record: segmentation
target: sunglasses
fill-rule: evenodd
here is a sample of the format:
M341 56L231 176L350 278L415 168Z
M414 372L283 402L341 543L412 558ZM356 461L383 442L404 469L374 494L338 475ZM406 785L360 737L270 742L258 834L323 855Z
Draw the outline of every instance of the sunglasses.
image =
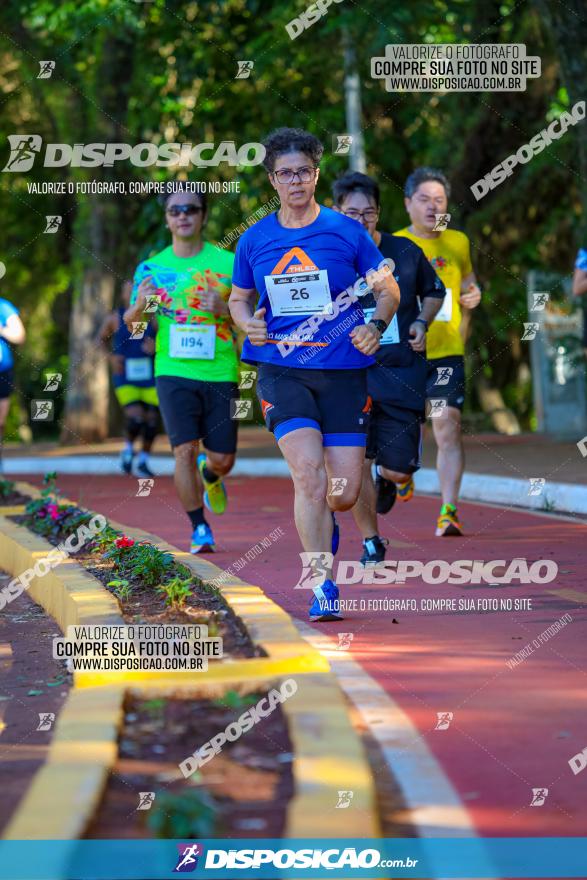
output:
M173 205L166 209L167 214L173 217L177 217L181 214L184 214L188 216L192 216L200 213L204 210L201 206L190 204L185 204L181 205Z

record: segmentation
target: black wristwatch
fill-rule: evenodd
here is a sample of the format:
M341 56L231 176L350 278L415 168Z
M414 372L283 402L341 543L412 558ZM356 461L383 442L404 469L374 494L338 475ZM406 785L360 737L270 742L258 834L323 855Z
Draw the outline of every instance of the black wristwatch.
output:
M384 334L388 326L384 320L380 319L371 319L368 323L373 324L382 336Z
M421 318L417 318L414 322L419 322L424 324L426 329L426 331L428 331L429 327L427 320Z

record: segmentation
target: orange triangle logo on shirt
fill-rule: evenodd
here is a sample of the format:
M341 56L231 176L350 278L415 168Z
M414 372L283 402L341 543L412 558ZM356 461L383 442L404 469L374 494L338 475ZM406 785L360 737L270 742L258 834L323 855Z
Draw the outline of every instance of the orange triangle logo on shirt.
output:
M284 255L271 272L271 274L292 273L302 272L310 270L317 270L318 268L302 249L298 247L293 247ZM296 264L292 262L294 259L298 261Z

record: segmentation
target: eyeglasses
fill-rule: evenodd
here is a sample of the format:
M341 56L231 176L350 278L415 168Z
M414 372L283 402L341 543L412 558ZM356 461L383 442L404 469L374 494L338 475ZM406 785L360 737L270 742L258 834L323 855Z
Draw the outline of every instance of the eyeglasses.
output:
M315 166L304 166L296 170L288 169L287 168L272 172L278 183L283 184L289 184L296 178L302 183L308 183L314 178L316 170Z
M189 203L191 204L173 205L166 209L166 213L171 216L176 217L183 213L184 214L190 216L201 213L204 209L200 206L196 205Z
M367 222L371 222L377 219L379 213L379 209L369 208L362 212L354 209L351 209L341 212L346 216L352 219L359 220L363 219Z

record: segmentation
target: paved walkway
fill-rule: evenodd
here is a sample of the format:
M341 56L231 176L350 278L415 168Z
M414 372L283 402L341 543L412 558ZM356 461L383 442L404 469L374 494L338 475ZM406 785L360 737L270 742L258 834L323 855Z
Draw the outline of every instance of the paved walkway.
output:
M465 434L466 462L467 470L476 473L527 479L533 476L541 476L555 481L587 484L587 457L583 457L575 442L553 440L540 434L525 434L511 437L492 433ZM76 444L39 443L32 445L8 444L3 455L7 459L41 455L49 460L56 456L73 456L78 457L99 455L116 456L121 448L121 442L117 437L100 444ZM281 458L281 454L271 435L262 427L243 427L239 435L239 456L249 458ZM431 431L427 429L425 436L423 462L424 467L435 467L435 446ZM158 437L154 449L155 455L170 455L170 448L166 437Z
M382 533L390 539L389 560L438 560L548 559L556 561L560 573L553 583L538 585L427 585L415 578L404 585L350 585L340 589L343 597L357 600L357 608L348 613L344 623L313 626L314 631L337 638L337 632L353 633L350 654L401 710L417 731L414 741L403 745L395 760L399 771L411 751L424 742L464 805L476 830L483 836L582 836L587 826L587 770L574 776L568 761L587 746L585 720L587 707L585 630L587 594L583 572L587 561L587 525L567 519L475 503L463 503L462 513L467 532L465 538L437 539L432 536L439 500L421 496L403 506L398 504L384 521ZM229 481L230 505L224 517L212 518L219 549L212 561L257 585L296 618L306 620L309 592L292 589L300 574L298 539L292 517L293 491L288 479L235 477ZM150 496L137 498L135 479L91 476L80 486L80 477L64 476L59 483L68 495L118 521L145 528L179 546L185 546L190 528L177 503L170 478L159 477ZM360 601L403 599L452 599L465 600L465 607L448 612L361 610ZM361 544L349 514L343 514L340 560L357 561ZM243 565L242 556L279 525L285 533L265 551ZM537 637L566 613L572 618L561 631L542 642ZM433 775L419 780L432 806L437 795ZM511 669L506 662L529 644L534 652ZM498 610L467 610L479 600L497 600ZM549 790L543 806L531 806L533 788ZM436 729L439 713L453 713L447 729ZM531 600L527 610L508 609L509 600Z

